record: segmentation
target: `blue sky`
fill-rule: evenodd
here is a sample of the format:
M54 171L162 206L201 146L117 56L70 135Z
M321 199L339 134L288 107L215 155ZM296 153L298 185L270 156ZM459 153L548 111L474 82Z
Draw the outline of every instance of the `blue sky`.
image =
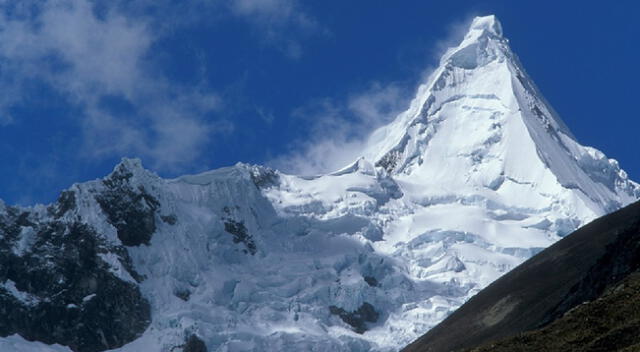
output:
M604 6L596 1L310 1L280 0L178 1L0 0L0 198L11 204L49 203L70 184L106 176L122 156L140 157L147 168L167 177L230 165L238 161L274 165L289 171L307 173L330 170L351 157L358 144L372 129L386 122L406 106L419 82L437 63L440 52L460 38L465 24L475 15L496 14L527 71L582 144L594 146L619 162L635 181L640 180L638 86L640 79L640 32L636 17L640 9L636 1L615 1Z

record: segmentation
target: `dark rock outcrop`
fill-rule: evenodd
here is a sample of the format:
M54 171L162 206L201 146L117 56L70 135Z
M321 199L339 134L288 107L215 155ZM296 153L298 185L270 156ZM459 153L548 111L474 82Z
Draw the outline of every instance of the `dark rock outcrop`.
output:
M355 332L362 334L368 330L367 323L373 323L377 321L379 317L379 313L375 309L370 303L364 302L358 309L352 312L347 311L342 308L335 306L330 306L329 309L331 314L339 316L343 321L353 327Z
M46 221L41 221L28 212L16 208L8 207L5 213L0 216L0 336L19 334L28 340L35 340L50 344L56 343L68 346L74 351L87 352L101 351L122 346L140 336L148 326L150 319L150 305L142 296L135 282L126 281L116 276L101 256L108 253L114 255L133 278L141 278L131 267L127 251L124 247L107 245L93 228L85 224L73 221L65 222L50 218ZM69 211L68 207L73 205L71 193L61 196L59 202L52 209L56 215Z
M171 215L165 215L161 216L162 221L170 225L175 225L177 222L177 217L173 214L169 214Z
M259 166L252 166L250 170L250 176L253 183L254 183L258 189L267 188L278 185L280 181L278 173L273 169Z
M183 352L208 352L207 348L205 344L200 338L195 335L190 335L187 339L185 346L183 349Z
M208 352L206 345L197 335L192 334L185 338L185 343L181 345L172 347L169 352L179 352L177 351L186 352Z
M235 220L236 216L234 213L241 208L238 207L232 208L225 206L222 210L224 215L221 219L224 224L224 229L227 233L233 235L233 243L243 243L246 248L242 250L245 254L249 253L254 256L257 251L257 248L254 240L242 220Z
M76 204L75 191L67 190L62 192L57 201L57 202L48 208L49 213L57 219L61 217L69 211L76 208Z
M396 167L401 155L401 153L397 150L392 150L386 154L379 160L375 164L376 167L382 167L388 173L393 172Z
M233 236L233 243L243 243L246 248L243 252L253 255L256 253L257 249L254 241L243 222L240 222L229 219L226 219L224 223L225 231Z
M160 205L157 199L148 193L143 186L134 187L130 181L134 174L124 164L120 164L108 178L104 179L105 190L95 195L95 199L107 216L109 221L117 230L118 239L126 246L138 246L143 244L148 245L151 238L156 229L156 212Z
M379 285L378 281L375 277L371 276L364 276L364 281L370 286L375 287Z
M182 300L186 302L187 301L190 299L191 293L188 289L177 289L174 291L174 295Z

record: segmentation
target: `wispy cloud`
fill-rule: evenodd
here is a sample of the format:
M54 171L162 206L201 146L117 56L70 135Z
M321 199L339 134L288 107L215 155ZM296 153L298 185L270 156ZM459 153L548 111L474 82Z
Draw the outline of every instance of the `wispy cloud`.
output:
M437 66L441 58L449 48L457 46L468 31L469 25L476 14L471 13L449 25L446 37L436 43L430 53L429 64L420 70L419 79L414 83L398 82L383 84L376 82L372 83L369 88L352 94L344 100L334 99L319 99L303 107L294 110L292 115L312 125L310 136L293 142L289 151L272 159L269 164L283 171L295 174L308 175L320 174L336 171L354 161L364 153L371 133L380 127L390 122L401 112L408 108L411 100L415 97L416 89L415 83L419 84L426 82Z
M320 25L316 20L305 12L299 2L295 0L229 0L229 8L233 14L245 20L256 28L259 35L263 38L265 42L275 46L291 58L297 59L301 57L303 53L301 38L315 34L327 35L328 30Z
M234 128L230 121L212 118L223 104L217 94L204 88L207 84L191 87L179 86L151 68L156 43L165 35L179 27L230 16L246 21L263 43L276 48L291 58L299 58L303 53L302 39L325 31L302 7L296 0L231 0L220 2L193 0L180 4L164 0L104 3L87 0L28 0L22 1L0 0L0 82L5 89L0 98L0 126L20 122L11 112L14 106L27 103L31 81L44 84L82 113L75 120L82 132L84 144L81 149L84 157L95 158L124 155L142 156L153 168L176 170L200 157L211 139L218 133L227 133ZM113 112L104 103L105 99L114 99L132 108L126 114Z
M464 15L449 23L446 29L446 35L442 38L435 42L431 51L431 58L434 62L438 63L442 57L450 48L457 47L461 42L466 34L468 33L470 25L475 17L487 15L474 12L469 12Z
M310 137L295 141L291 145L290 151L271 160L269 164L286 172L305 175L319 174L335 171L349 164L361 156L367 144L367 139L373 130L393 120L399 112L407 108L412 95L411 89L397 83L383 85L379 83L372 83L367 89L352 94L344 100L326 99L321 99L294 110L292 114L299 122L312 125Z
M84 132L85 156L95 156L133 154L145 157L157 168L173 168L192 161L199 156L210 134L219 130L215 123L203 118L218 108L219 100L216 94L201 88L176 88L161 75L150 71L147 64L151 46L158 39L149 22L140 17L131 17L114 7L96 9L89 0L64 0L66 1L22 2L19 6L14 2L0 2L0 83L5 87L11 87L12 95L5 95L0 101L0 121L7 123L18 121L8 113L13 105L20 103L28 93L27 82L37 80L46 84L83 112L77 121ZM111 112L101 103L106 97L117 99L133 107L131 112L125 116Z

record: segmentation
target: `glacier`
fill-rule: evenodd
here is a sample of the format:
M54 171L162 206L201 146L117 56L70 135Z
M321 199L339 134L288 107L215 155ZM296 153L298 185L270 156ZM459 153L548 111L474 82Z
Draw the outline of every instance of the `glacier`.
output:
M444 54L438 67L419 88L408 109L389 124L373 132L359 160L331 174L308 176L289 175L267 167L243 164L167 180L144 168L138 159L125 159L104 179L76 184L66 190L57 205L19 209L29 221L22 222L10 250L18 259L34 247L34 224L55 216L60 223L80 222L91 227L107 249L97 255L109 273L131 287L136 286L150 305L151 319L141 336L111 351L181 351L190 335L195 335L212 351L396 351L430 329L481 289L527 259L584 224L640 198L640 186L629 179L617 162L596 149L580 145L523 69L495 16L475 17L461 43ZM52 347L13 334L0 339L2 350L71 351L62 340ZM28 307L47 300L4 277L0 292ZM74 310L95 298L88 294L66 308ZM0 219L16 208L0 203ZM125 208L135 216L122 215ZM140 204L132 211L127 204Z

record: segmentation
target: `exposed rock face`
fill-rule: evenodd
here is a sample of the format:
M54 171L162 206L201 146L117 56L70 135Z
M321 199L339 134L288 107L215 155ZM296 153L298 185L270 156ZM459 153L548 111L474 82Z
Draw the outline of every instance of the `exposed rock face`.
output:
M246 247L245 253L255 254L257 249L255 243L252 238L249 234L243 222L239 222L232 220L225 220L224 224L225 228L225 231L232 235L234 243L243 243Z
M250 175L252 182L259 188L266 188L277 185L280 180L278 174L275 170L269 168L263 167L257 167L253 166L251 170Z
M151 238L156 229L156 211L159 206L159 202L145 190L144 186L133 187L129 181L134 174L123 165L119 165L108 178L103 181L106 190L100 194L96 195L96 199L107 216L109 221L117 230L118 237L125 246L137 246L143 244L148 245ZM170 223L175 220L169 217L164 220Z
M56 343L68 346L75 351L88 352L99 351L119 347L141 335L150 322L150 306L142 296L135 281L127 282L114 275L109 264L102 259L109 255L127 265L131 278L139 277L131 268L127 252L124 248L107 244L91 226L71 220L40 220L37 214L9 207L0 217L0 269L0 336L19 334L29 340L36 340L51 344ZM73 192L65 192L50 210L58 218L75 206Z
M253 237L249 234L248 230L243 221L234 220L231 208L225 206L223 209L224 216L222 219L224 226L225 231L233 236L233 243L243 243L246 249L242 249L244 253L249 253L252 255L256 255L257 248Z
M376 278L372 276L365 276L363 277L365 281L368 285L373 287L378 286L378 282Z
M331 306L329 307L331 314L337 315L346 323L353 327L355 332L362 334L367 330L367 323L373 323L377 321L379 317L379 313L375 309L370 303L364 302L357 310L350 312L336 306Z
M76 199L75 192L68 190L62 192L58 199L56 203L49 207L49 213L53 215L57 220L61 217L66 213L76 207Z
M204 342L199 338L195 335L190 335L186 342L183 352L206 352L208 351L206 346Z

